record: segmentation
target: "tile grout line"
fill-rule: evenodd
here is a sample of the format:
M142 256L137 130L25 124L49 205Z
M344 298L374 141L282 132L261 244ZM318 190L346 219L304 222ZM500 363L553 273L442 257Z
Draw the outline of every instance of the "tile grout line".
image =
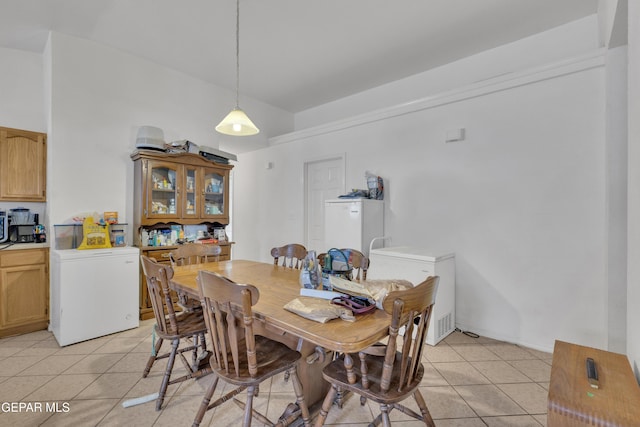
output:
M456 350L450 343L446 343L454 352L473 368L493 386L514 404L537 423L539 424L538 420L532 415L544 415L542 414L532 414L523 407L510 396L501 389L498 384L503 384L501 383L495 383L471 364L475 361L467 360L464 355ZM516 367L512 365L509 361L487 348L484 349L497 357L496 361L503 361L507 363L531 381L520 383L513 383L516 384L535 384L545 389L541 386L528 375ZM464 397L460 394L455 385L451 385L446 377L442 376L445 380L465 403L476 415L476 416L486 424L485 420L480 416ZM464 346L480 346L484 347L492 344L474 343L457 343L457 345ZM535 354L528 353L534 357L534 359L519 359L522 360L535 360L545 362ZM501 416L520 416L514 414L512 415L507 414ZM493 359L486 361L494 361ZM437 371L438 369L434 366Z

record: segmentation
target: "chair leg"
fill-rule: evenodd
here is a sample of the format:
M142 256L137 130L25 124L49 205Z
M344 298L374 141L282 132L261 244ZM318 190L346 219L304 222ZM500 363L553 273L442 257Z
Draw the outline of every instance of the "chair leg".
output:
M294 366L293 368L289 370L291 379L296 397L297 403L301 410L301 413L304 424L305 427L310 427L310 415L308 407L304 397L302 385L297 374L297 370Z
M417 388L413 395L416 402L419 407L423 417L425 424L430 427L435 427L435 424L432 418L428 409L425 401L420 391Z
M250 427L251 425L252 413L252 409L253 399L255 391L255 386L249 386L247 389L247 397L245 405L245 410L243 420L243 427Z
M380 406L382 423L384 427L391 427L390 419L389 416L389 409L388 405L384 404L381 404Z
M207 350L206 338L206 334L205 333L201 333L200 335L201 343L201 347L203 352L206 352Z
M155 344L153 353L150 356L148 360L147 364L143 373L143 378L147 377L155 361L156 360L163 342L163 338L158 338L158 339Z
M208 409L209 404L217 385L219 378L216 376L212 383L207 390L197 413L194 419L192 426L194 427L198 427Z
M192 372L195 373L209 367L209 360L211 353L207 349L206 341L206 337L204 333L198 335L200 344L194 348L193 354L194 356L194 362L191 368ZM196 339L194 336L194 340Z
M322 427L327 417L329 411L332 405L338 391L338 388L334 385L332 385L323 402L322 407L315 422L314 427Z
M180 341L177 339L172 341L172 347L171 352L168 359L167 364L160 388L159 394L158 398L156 402L156 410L159 411L162 405L170 379L171 374L175 360L176 355L178 351L178 346Z
M198 360L197 362L198 354L198 350L200 345L199 342L200 336L201 335L197 334L192 337L193 342L192 361L192 368L193 370L197 370Z
M379 426L382 420L382 413L381 413L366 427L375 427Z
M338 388L338 391L336 395L335 402L338 407L338 408L342 409L344 404L346 394L344 390L342 388Z

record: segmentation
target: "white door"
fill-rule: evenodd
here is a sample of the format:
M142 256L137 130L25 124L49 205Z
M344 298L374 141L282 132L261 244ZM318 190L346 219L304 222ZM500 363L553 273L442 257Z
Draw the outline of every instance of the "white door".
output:
M326 250L324 239L324 202L328 199L334 199L345 193L345 162L344 155L340 155L335 157L305 162L305 166L306 222L305 245L308 250L315 250L318 254Z

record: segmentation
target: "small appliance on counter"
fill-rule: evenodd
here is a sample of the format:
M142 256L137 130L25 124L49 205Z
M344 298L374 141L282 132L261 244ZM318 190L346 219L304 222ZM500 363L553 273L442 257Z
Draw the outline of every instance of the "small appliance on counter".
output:
M0 243L2 243L6 242L9 238L9 223L6 211L4 211L0 210Z
M34 227L39 223L39 215L30 212L30 210L26 208L16 208L10 210L9 225L8 235L11 242L18 243L30 243L35 242L36 238L35 239ZM44 228L43 226L41 235L44 235Z
M45 243L46 241L46 234L44 225L36 224L33 228L33 232L34 242L37 243Z

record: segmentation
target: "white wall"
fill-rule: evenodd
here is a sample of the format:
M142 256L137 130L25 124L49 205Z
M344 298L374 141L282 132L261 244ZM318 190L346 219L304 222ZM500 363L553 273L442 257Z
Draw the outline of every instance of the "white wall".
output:
M129 156L134 147L138 127L144 125L158 126L164 130L166 140L188 139L199 144L216 148L227 141L214 131L214 127L235 103L235 94L231 91L214 86L175 71L93 42L53 32L43 55L0 47L0 126L24 129L48 133L48 202L45 209L44 204L20 204L42 214L42 220L47 225L63 222L75 215L86 212L117 210L124 221L132 222L133 165ZM254 138L253 144L267 145L267 136L293 129L293 115L252 99L242 99L255 122L264 123L261 134ZM1 203L2 208L15 207L14 203Z
M96 211L115 210L120 213L120 218L132 222L133 163L129 155L134 149L138 127L146 124L163 128L166 141L188 139L198 144L217 148L219 144L218 134L214 130L215 124L227 114L235 96L229 91L210 85L181 73L93 42L53 32L49 41L51 77L51 120L49 140L49 165L48 184L50 217L53 223L62 222L79 213ZM263 121L279 126L294 120L279 110L260 103L248 101L253 115ZM269 134L268 128L262 138Z
M627 189L627 88L627 46L608 50L606 56L606 120L607 196L608 246L607 250L608 316L608 350L622 353L626 353L627 329Z
M0 47L0 97L0 126L42 132L47 132L45 109L43 63L42 55L29 52Z
M285 242L304 240L303 164L306 160L346 152L347 188L363 188L365 169L385 177L385 234L392 236L392 244L450 249L456 252L457 323L463 329L551 352L555 338L606 348L608 335L606 258L607 242L605 111L605 58L601 58L579 70L557 72L554 77L542 70L524 83L514 83L510 75L497 80L496 89L475 90L488 82L455 88L455 96L440 95L442 102L425 103L428 107L412 112L402 106L402 114L366 120L357 115L350 127L348 118L332 130L329 124L273 140L273 147L240 156L236 177L236 194L252 194L252 198L236 197L234 257L269 261L269 248ZM450 144L443 142L446 130L465 127L467 140ZM502 59L507 61L519 49L510 45ZM263 168L267 161L274 162L273 170ZM593 48L598 44L594 25ZM524 48L521 54L536 55ZM495 60L498 55L495 51L488 56ZM556 41L570 43L571 37Z
M640 270L640 210L640 121L640 115L640 3L629 0L628 9L629 24L628 43L628 128L629 171L628 180L629 185L628 200L628 227L628 261L627 324L627 352L637 378L640 382L640 333L637 328L640 323Z

